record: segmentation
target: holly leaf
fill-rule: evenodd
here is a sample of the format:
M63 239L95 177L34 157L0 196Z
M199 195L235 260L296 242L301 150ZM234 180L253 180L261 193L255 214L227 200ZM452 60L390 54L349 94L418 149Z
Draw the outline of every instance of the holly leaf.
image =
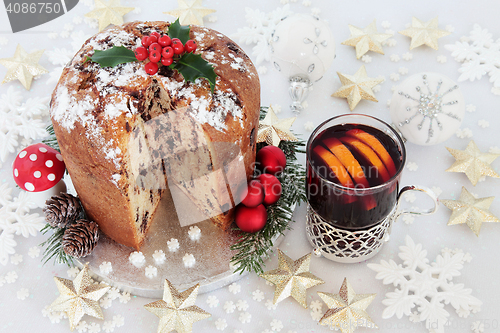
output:
M168 30L168 34L170 38L179 38L184 45L190 38L189 35L190 31L190 27L189 25L183 26L179 23L179 17L175 22L170 25Z
M214 93L215 83L217 75L215 74L213 66L198 54L189 53L185 53L178 61L170 66L171 68L176 70L183 76L186 81L194 82L198 78L205 78L209 81L212 93Z
M119 64L137 61L134 51L128 49L123 46L114 46L110 49L103 51L97 49L92 57L87 57L85 61L86 62L90 60L91 61L98 63L103 67L113 67Z

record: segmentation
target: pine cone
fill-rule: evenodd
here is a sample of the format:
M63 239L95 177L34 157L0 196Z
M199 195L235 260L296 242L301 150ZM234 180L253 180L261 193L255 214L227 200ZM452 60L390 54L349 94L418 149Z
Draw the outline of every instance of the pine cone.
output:
M95 222L83 219L79 219L67 228L64 233L62 239L62 244L64 252L69 255L76 258L84 257L91 253L97 244L99 237L99 230L98 226Z
M68 193L62 193L59 195L52 196L52 197L46 201L46 205L43 210L45 214L46 221L54 228L65 228L72 224L75 220L79 218L82 208L80 202L78 198Z

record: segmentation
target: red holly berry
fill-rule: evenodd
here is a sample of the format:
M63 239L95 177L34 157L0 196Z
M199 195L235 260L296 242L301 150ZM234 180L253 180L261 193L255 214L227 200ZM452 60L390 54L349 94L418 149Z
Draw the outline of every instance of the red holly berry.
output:
M150 45L148 49L150 53L156 51L161 54L162 48L159 44L155 42Z
M169 46L171 43L171 39L168 35L164 35L158 39L158 43L163 47Z
M148 39L148 43L149 41L150 45L154 43L157 43L158 39L156 36L149 36Z
M174 54L180 55L180 54L184 53L184 46L180 40L176 38L174 38L173 40L172 38L172 43L171 45L174 51Z
M148 52L146 48L144 47L137 47L135 51L134 51L136 59L140 61L142 61L148 58Z
M151 43L149 43L149 36L144 36L143 38L142 36L141 42L143 46L147 48L148 47L149 47Z
M157 73L158 71L158 66L156 62L148 62L145 66L145 70L147 74L153 75Z
M161 46L157 43L152 43L149 48L149 57L150 61L155 62L156 62L160 61L161 57Z
M168 58L163 57L161 60L162 65L167 66L171 65L173 63L173 59L172 57Z
M174 54L174 51L172 47L171 46L167 46L162 49L162 57L165 58L173 58Z
M154 52L150 52L149 56L149 60L152 62L159 62L161 59L161 53L157 51L152 51Z
M197 46L196 42L193 40L189 40L185 43L184 48L187 53L194 52L196 50Z
M161 37L161 35L157 32L152 32L151 31L150 36L155 36L157 39L158 41Z

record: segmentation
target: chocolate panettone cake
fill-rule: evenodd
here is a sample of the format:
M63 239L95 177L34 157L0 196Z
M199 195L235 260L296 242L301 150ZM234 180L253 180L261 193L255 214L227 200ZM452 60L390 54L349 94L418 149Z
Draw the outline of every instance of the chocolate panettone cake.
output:
M161 198L168 192L182 194L189 198L202 214L226 230L233 221L233 211L238 199L237 191L245 185L253 171L260 106L260 85L256 70L248 56L229 38L209 28L196 26L190 26L190 38L198 44L195 53L213 65L217 77L213 94L208 80L200 77L193 82L186 81L177 71L161 65L157 73L149 76L145 70L145 62L135 61L108 67L86 60L97 50L105 50L121 45L133 51L141 45L141 38L155 32L162 34L167 32L170 24L165 22L133 22L104 30L88 40L65 68L52 96L50 115L65 163L79 197L89 218L97 222L101 230L116 242L139 249L144 239Z

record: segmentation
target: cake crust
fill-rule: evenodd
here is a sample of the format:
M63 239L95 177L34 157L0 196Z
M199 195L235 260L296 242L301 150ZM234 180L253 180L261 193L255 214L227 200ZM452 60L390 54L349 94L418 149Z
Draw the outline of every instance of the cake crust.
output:
M112 27L90 38L65 68L52 96L50 114L56 136L69 173L88 217L96 222L104 233L119 243L139 249L145 238L150 222L162 195L174 180L181 191L190 197L189 188L194 176L208 179L205 185L207 193L197 193L200 197L194 199L199 209L206 212L215 224L225 229L232 223L236 188L241 185L241 175L228 166L229 162L239 160L243 162L245 183L252 174L256 148L255 141L260 110L260 84L255 68L246 54L229 38L207 27L191 26L190 36L198 45L196 52L213 65L217 76L215 89L212 95L207 79L198 79L194 82L186 82L179 73L160 66L159 74L149 75L144 72L144 62L134 62L103 68L98 63L85 62L86 56L92 56L95 50L103 50L122 45L132 50L139 46L142 37L154 31L165 33L170 23L157 22L131 22L118 27ZM217 177L212 176L214 170L225 170ZM213 217L210 208L223 212ZM192 172L187 177L185 168Z

